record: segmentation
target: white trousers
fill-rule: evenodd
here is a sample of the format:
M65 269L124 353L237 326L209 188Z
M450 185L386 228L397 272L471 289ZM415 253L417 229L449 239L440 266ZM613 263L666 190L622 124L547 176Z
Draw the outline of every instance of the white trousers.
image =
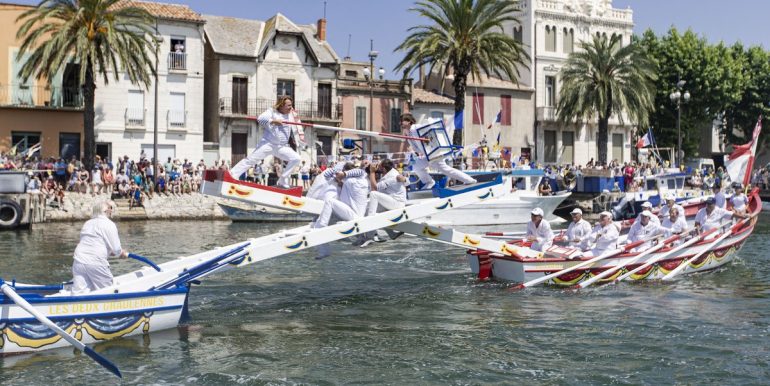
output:
M391 210L405 207L405 203L397 200L388 194L382 193L378 191L371 191L369 194L369 200L367 209L366 216L371 216L377 213L378 206L381 206L387 210Z
M318 217L312 225L312 228L322 228L328 226L332 216L335 215L344 221L351 220L357 216L356 212L349 206L343 202L337 199L337 194L334 192L327 192L324 196L324 201L325 203ZM319 257L324 257L330 255L330 247L328 243L317 246Z
M301 163L301 157L289 145L279 145L271 143L265 140L261 140L254 151L247 157L238 162L235 166L231 168L230 173L232 177L237 179L251 167L258 164L262 160L271 155L279 159L288 162L277 184L288 185L289 178L295 167Z
M420 180L423 184L430 184L433 180L428 171L428 167L431 167L440 173L452 179L460 181L466 184L471 184L477 182L473 178L461 171L453 168L447 164L443 158L434 159L429 161L425 158L416 158L414 166L414 171L418 176Z
M73 277L72 294L84 294L113 284L113 276L108 266L88 265L75 261L72 267Z

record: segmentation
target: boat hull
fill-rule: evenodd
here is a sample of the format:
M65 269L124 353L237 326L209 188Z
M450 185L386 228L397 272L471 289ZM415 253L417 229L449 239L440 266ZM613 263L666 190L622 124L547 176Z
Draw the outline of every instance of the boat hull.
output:
M535 206L543 209L546 219L553 221L562 220L552 213L571 193L565 193L548 196L528 196L512 193L508 195L465 207L458 208L431 216L426 217L423 221L434 226L463 226L524 224L530 220L530 213Z
M698 253L704 252L702 256L688 264L680 273L687 274L712 270L731 262L742 245L752 232L757 218L739 232L723 240L715 246L711 246L712 238L700 242L677 253L673 256L668 256L627 278L633 280L651 280L660 279ZM510 257L483 251L468 251L467 256L472 272L482 278L490 277L501 280L521 283L537 279L581 263L589 258L570 260L559 258L530 258ZM637 253L622 254L615 258L601 260L588 267L575 270L553 278L543 283L547 285L572 286L589 279L608 269L623 266L619 271L597 282L602 283L609 282L653 259L659 258L667 253L665 249L660 252L647 255L642 259L626 266L627 263L636 257Z
M61 296L57 295L44 297L26 294L20 286L17 291L34 307L68 333L86 345L125 336L144 334L176 327L179 323L185 311L189 288L179 287L171 290L153 291L106 295ZM0 355L33 352L69 346L69 343L33 317L23 309L10 301L7 297L1 297L0 312Z
M245 208L219 203L220 208L233 222L306 222L313 221L315 216L308 213L287 211L263 207Z

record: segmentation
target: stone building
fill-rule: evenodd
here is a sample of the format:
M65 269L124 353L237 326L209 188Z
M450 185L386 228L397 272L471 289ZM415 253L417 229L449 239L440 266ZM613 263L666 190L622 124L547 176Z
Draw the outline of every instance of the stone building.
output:
M206 52L205 57L206 78L205 87L205 144L208 158L229 160L234 164L254 149L262 134L254 118L273 105L280 95L292 96L295 109L301 121L339 127L341 120L341 109L337 99L337 83L338 57L326 40L326 19L320 19L317 24L297 25L280 13L265 21L251 20L205 15ZM334 154L336 131L311 129L306 131L307 148L299 152L305 161L316 160L317 154Z

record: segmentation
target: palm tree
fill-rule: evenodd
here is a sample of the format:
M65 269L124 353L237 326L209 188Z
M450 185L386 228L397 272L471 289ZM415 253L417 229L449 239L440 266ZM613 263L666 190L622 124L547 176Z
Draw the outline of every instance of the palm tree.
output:
M520 23L515 15L519 10L517 1L509 0L425 0L416 2L416 7L411 9L432 21L433 25L422 25L409 28L410 34L396 49L406 51L404 58L397 64L396 70L404 70L405 77L416 68L425 65L429 67L431 72L435 69L443 76L454 74L453 86L455 92L454 105L456 113L464 110L466 85L469 75L476 79L480 79L481 71L488 76L493 74L498 77L516 81L519 74L518 65L526 66L529 61L529 57L523 48L522 43L503 33L503 23L508 22ZM454 144L462 144L462 130L455 130L453 140Z
M148 54L154 51L157 42L152 24L156 20L145 9L133 6L124 0L42 0L37 7L21 14L16 21L24 21L17 32L17 38L24 40L17 55L17 61L29 52L29 58L20 70L19 75L24 81L33 76L39 79L53 79L65 63L72 62L80 65L79 80L82 87L84 100L84 162L89 171L93 165L95 149L94 123L95 85L96 76L101 75L104 83L108 84L110 72L116 82L122 73L127 74L132 84L142 83L147 89L152 82L154 62Z
M557 121L566 125L575 121L590 120L595 114L598 118L598 129L597 142L599 162L607 163L608 123L609 119L614 113L623 125L623 112L640 127L645 127L648 123L649 113L654 110L655 90L654 82L657 77L657 65L638 44L634 43L621 47L621 36L615 34L609 39L603 35L594 37L591 43L585 42L580 45L582 49L571 54L560 72L562 87L557 107Z

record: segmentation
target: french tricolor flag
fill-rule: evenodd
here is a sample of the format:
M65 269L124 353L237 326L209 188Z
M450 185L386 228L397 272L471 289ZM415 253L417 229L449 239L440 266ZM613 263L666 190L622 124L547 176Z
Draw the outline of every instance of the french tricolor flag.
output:
M642 137L637 141L636 146L637 149L642 148L649 146L653 144L653 138L652 134L651 129L648 129L648 132Z

